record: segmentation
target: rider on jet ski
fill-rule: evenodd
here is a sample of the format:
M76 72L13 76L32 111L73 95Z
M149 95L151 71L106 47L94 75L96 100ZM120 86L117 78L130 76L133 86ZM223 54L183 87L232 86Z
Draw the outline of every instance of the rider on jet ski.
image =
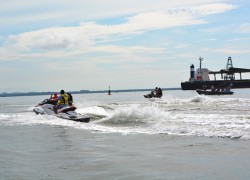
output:
M60 95L57 99L53 100L57 102L56 106L55 104L53 108L53 109L56 114L57 114L57 110L64 107L69 105L69 95L64 92L66 91L62 90L60 91Z
M52 97L57 95L54 94L53 93L51 97L50 99L46 99L37 105L33 110L36 114L40 114L55 115L55 116L60 118L65 119L82 122L88 122L90 121L90 117L85 115L78 114L75 110L76 110L76 107L72 104L73 100L73 98L71 94L69 93L65 93L64 90L61 90L60 92L60 96L54 99Z

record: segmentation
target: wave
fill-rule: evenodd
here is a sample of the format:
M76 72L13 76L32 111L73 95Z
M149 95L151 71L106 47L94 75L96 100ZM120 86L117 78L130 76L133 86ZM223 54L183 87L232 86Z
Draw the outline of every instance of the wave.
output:
M139 104L132 104L134 105L129 105L126 107L122 107L117 108L112 112L111 112L109 116L98 123L120 126L136 126L153 123L159 119L164 118L164 116L168 115L168 113L160 111L157 107L153 106L143 106Z

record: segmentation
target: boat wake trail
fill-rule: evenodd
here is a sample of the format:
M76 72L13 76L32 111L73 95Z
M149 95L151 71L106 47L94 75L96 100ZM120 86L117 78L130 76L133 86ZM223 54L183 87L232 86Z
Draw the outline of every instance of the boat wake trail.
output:
M218 137L250 139L250 113L248 112L250 101L249 99L236 99L232 98L228 99L217 99L200 96L197 96L190 99L181 100L179 99L170 99L166 101L165 100L146 104L138 104L128 105L122 108L121 107L113 108L114 110L106 117L94 123L100 127L101 125L104 132L108 128L111 132L134 133L161 134L182 135L195 136Z

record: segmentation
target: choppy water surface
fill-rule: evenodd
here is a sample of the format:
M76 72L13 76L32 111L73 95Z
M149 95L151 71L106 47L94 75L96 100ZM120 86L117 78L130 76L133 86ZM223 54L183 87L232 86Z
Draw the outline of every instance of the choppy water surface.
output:
M0 116L0 122L2 126L7 125L31 125L42 124L66 126L93 131L128 134L138 133L143 134L158 134L181 135L186 135L212 137L220 137L250 139L250 98L248 94L241 93L231 96L201 96L197 95L193 92L172 91L166 91L165 96L161 99L146 99L142 97L143 93L116 93L110 96L103 94L79 95L75 95L75 105L78 107L77 112L91 116L91 122L86 124L59 119L53 116L35 116L32 110L36 103L45 97L28 97L2 98Z
M146 99L142 96L147 92L119 93L114 93L110 96L103 94L89 94L75 95L74 98L78 113L87 114L91 117L90 123L83 123L60 119L50 115L35 115L32 109L39 102L48 96L16 97L0 98L0 176L4 179L245 179L249 178L250 159L250 90L237 90L235 95L229 96L199 96L193 91L164 91L164 97L160 99Z

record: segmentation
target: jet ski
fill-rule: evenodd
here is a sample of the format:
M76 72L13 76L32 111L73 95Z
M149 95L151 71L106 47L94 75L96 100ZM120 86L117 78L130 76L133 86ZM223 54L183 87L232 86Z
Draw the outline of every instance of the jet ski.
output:
M82 115L75 112L76 108L74 105L67 106L59 109L57 109L57 114L55 113L53 109L54 105L54 102L49 100L50 99L45 99L45 100L39 103L33 110L37 115L40 114L55 115L55 116L60 118L65 119L82 122L88 123L90 121L90 117L86 116L87 115Z
M161 98L163 96L161 95L156 95L155 93L151 92L151 93L144 95L142 95L146 98Z

